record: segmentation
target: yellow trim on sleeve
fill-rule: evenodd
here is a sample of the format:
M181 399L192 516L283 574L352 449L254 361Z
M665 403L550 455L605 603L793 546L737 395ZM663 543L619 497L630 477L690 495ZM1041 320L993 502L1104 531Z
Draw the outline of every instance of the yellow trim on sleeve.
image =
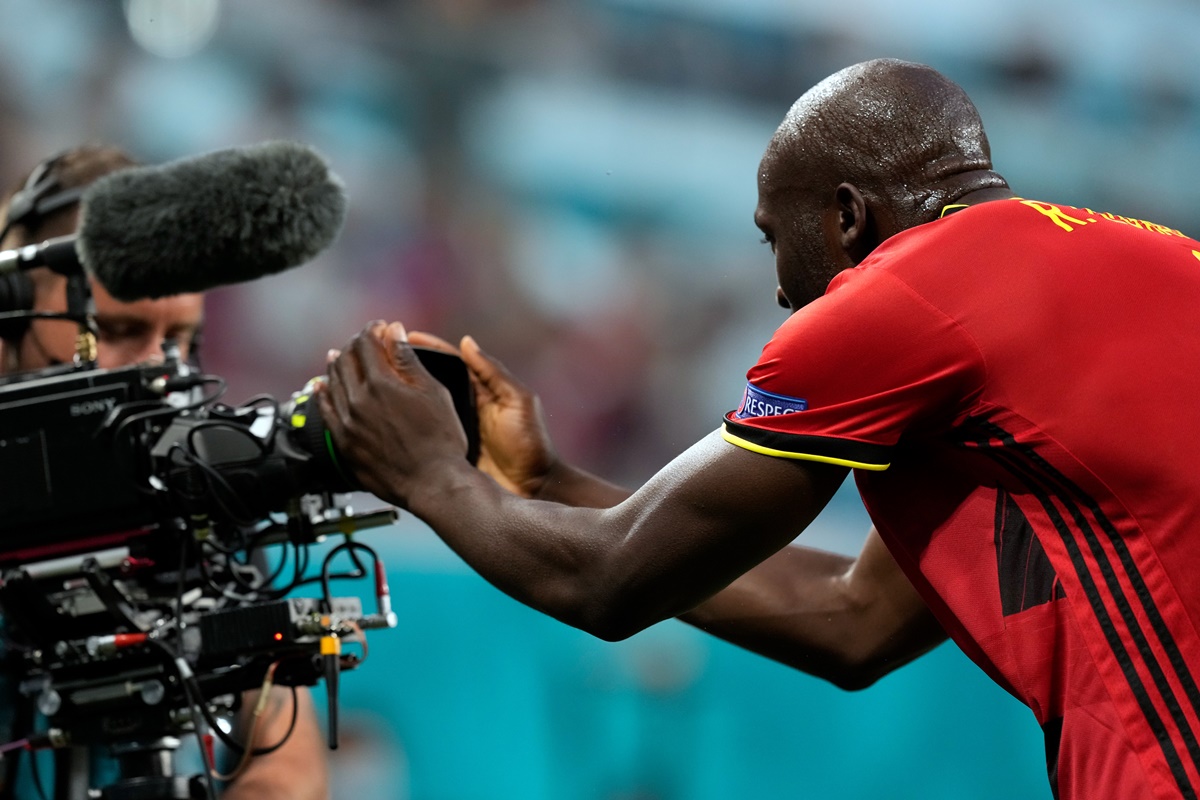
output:
M883 471L889 468L891 464L873 464L811 454L777 450L759 445L732 434L726 429L722 429L722 437L728 442L734 445L753 452L770 456L817 462L873 471Z
M946 216L949 213L957 209L965 208L969 207L969 204L949 204L944 207L939 215L939 219Z

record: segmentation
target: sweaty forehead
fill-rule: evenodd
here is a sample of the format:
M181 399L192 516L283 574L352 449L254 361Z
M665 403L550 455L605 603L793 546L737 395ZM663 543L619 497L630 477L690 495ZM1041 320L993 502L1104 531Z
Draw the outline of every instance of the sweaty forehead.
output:
M847 148L840 146L838 142L831 143L811 130L801 132L787 126L781 126L770 141L759 163L757 178L760 199L780 193L808 193L824 183L823 178L830 170L825 169L845 157Z

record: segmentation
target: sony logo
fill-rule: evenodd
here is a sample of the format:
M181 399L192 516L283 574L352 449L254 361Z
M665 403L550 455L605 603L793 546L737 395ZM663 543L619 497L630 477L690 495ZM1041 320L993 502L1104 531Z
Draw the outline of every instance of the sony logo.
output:
M114 408L116 403L116 398L111 397L81 401L70 405L69 410L70 416L74 417L87 416L102 413L106 413Z

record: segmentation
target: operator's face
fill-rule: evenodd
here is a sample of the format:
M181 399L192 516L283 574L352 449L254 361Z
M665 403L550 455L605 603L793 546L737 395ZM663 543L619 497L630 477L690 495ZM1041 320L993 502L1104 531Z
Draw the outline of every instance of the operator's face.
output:
M192 342L201 324L203 312L202 295L190 294L126 303L116 300L100 285L93 281L92 288L99 331L97 361L99 368L112 368L161 359L163 341L169 338L178 341L183 359L188 357ZM55 320L35 320L19 344L17 368L21 370L32 370L73 361L78 326L70 322ZM66 279L57 276L38 287L35 310L66 311Z
M100 285L93 281L92 290L99 331L97 361L100 368L112 368L161 359L163 339L172 338L180 345L182 357L186 358L202 321L203 301L200 294L186 294L153 300L148 299L127 303L116 300ZM68 321L54 320L34 320L17 348L15 367L20 370L36 370L58 363L70 363L74 359L77 325ZM35 311L66 311L66 277L42 275L35 284ZM46 223L39 232L39 239L68 234L76 230L75 214L68 214Z

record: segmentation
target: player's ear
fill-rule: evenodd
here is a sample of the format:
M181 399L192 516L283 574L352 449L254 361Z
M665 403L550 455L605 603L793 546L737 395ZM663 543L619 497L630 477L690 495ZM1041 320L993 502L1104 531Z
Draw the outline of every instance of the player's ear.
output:
M835 200L838 216L838 224L839 242L842 249L855 264L861 262L875 247L879 243L868 203L861 191L852 183L842 183L835 190Z

